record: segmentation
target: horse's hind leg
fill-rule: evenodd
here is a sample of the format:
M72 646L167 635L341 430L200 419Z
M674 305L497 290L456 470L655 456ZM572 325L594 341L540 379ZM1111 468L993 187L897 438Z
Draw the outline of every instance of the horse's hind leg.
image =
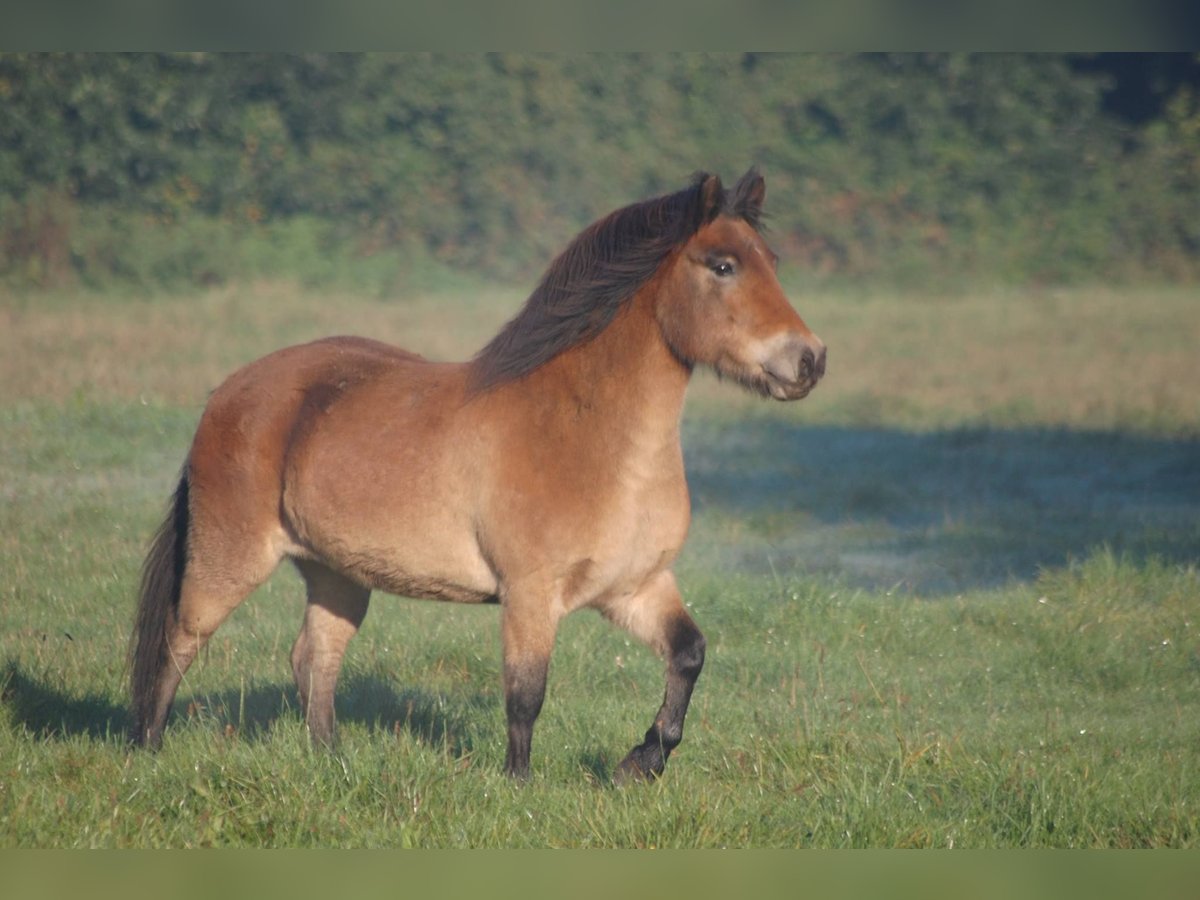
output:
M332 746L335 732L334 697L339 671L347 645L357 631L367 612L370 591L320 564L310 561L296 561L307 586L307 602L303 625L291 654L292 667L307 726L314 744Z
M251 571L223 567L218 574L199 561L191 561L180 582L178 611L164 623L165 652L155 674L151 674L145 689L147 700L135 738L152 747L158 746L173 702L181 681L203 647L228 616L269 574L274 565L264 565Z
M702 668L705 654L705 639L685 609L671 572L663 572L640 592L608 605L603 611L608 618L651 646L666 659L668 667L664 700L642 742L631 750L615 770L614 778L619 784L631 778L655 778L663 772L668 755L682 740L684 721L694 686Z
M172 703L182 678L201 649L232 610L271 573L279 559L270 540L252 541L253 531L245 525L235 533L222 526L226 516L214 516L212 503L199 502L194 489L194 476L189 466L181 476L166 518L155 537L144 564L130 651L132 716L131 737L134 743L158 747Z

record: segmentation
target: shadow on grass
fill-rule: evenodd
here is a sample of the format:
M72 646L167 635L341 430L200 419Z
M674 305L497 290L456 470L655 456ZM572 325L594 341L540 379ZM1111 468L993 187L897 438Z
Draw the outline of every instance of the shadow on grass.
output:
M588 749L581 753L577 761L581 770L592 784L602 787L611 787L613 783L612 777L616 764L605 751L597 749Z
M52 740L81 735L96 740L104 740L112 737L123 738L130 728L127 710L101 695L72 696L23 670L17 663L9 661L0 673L0 704L10 712L14 722L39 739Z
M338 723L358 723L372 732L406 733L416 740L460 758L472 751L471 722L477 721L481 708L492 706L495 699L481 696L449 698L414 687L398 691L377 676L349 673L342 679L336 702ZM0 673L0 704L10 712L13 721L41 741L66 740L80 735L98 741L114 739L124 741L131 725L127 709L100 695L72 696L24 670L18 663L9 662ZM252 742L264 739L277 721L290 716L301 719L293 685L278 683L211 694L178 696L167 728L183 719L205 718L217 732L232 729L241 738Z
M867 428L809 427L779 420L750 420L724 426L709 422L686 423L685 449L695 517L681 565L698 571L714 567L763 574L819 574L873 589L899 588L934 594L989 587L1034 576L1042 568L1060 566L1105 545L1118 553L1182 562L1200 560L1200 441L1061 429L974 429L919 433Z

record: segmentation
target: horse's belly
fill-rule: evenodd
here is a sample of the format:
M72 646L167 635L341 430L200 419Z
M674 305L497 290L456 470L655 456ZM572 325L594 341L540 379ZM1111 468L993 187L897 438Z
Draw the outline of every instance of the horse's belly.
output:
M432 572L393 566L388 560L366 562L359 561L347 568L350 575L373 588L401 596L466 603L498 603L498 592L494 580L463 578L463 572Z
M335 566L346 574L371 588L402 596L470 603L497 602L498 587L494 576L477 550L466 540L451 545L432 540L426 535L414 535L393 545L381 547L364 544L354 548L332 548L326 552Z
M355 455L353 446L344 448L340 459L320 460L324 464L293 468L285 485L284 508L291 529L309 554L366 586L404 596L471 602L489 602L499 593L496 578L479 548L462 479L442 467L377 456Z

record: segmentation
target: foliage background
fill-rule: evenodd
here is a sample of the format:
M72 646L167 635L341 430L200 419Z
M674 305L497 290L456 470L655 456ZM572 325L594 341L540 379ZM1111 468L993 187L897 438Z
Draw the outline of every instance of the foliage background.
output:
M1185 54L581 54L9 54L0 54L0 278L12 284L212 284L240 278L289 276L311 284L341 282L389 293L455 271L525 283L582 225L620 204L677 187L699 168L734 178L752 162L764 168L772 193L793 203L773 205L772 235L783 255L813 280L851 279L917 286L935 282L1046 283L1106 279L1191 280L1200 268L1200 58Z

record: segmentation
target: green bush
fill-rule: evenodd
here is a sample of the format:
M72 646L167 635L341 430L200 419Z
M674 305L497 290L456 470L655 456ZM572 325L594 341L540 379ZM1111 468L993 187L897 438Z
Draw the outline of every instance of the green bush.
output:
M617 55L199 54L0 54L0 277L11 283L165 284L281 274L314 284L336 281L380 289L415 272L465 270L491 278L531 280L576 230L619 204L679 186L698 168L733 177L755 162L768 174L772 237L784 255L818 278L851 278L912 284L956 277L1004 282L1087 280L1125 276L1196 277L1200 231L1200 99L1183 84L1152 119L1135 127L1104 111L1105 77L1063 55L865 54L623 54Z

